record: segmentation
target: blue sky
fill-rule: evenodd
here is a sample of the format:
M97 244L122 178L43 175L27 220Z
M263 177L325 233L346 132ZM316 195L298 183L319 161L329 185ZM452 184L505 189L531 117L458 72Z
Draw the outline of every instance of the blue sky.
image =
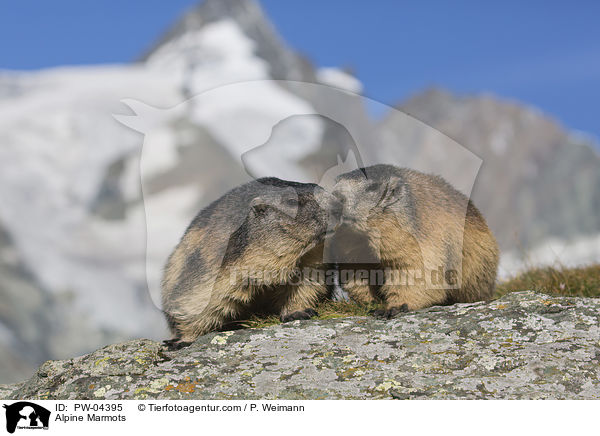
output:
M393 104L428 86L437 85L458 93L490 92L502 97L519 100L535 106L570 128L585 131L600 138L600 2L506 1L496 3L469 1L448 2L375 0L367 2L305 0L301 1L262 0L262 5L287 43L320 66L349 66L365 85L365 95L385 103ZM196 2L192 0L144 0L88 2L72 0L35 1L21 0L17 2L2 2L0 9L0 69L36 69L59 65L131 62L153 42L171 22Z

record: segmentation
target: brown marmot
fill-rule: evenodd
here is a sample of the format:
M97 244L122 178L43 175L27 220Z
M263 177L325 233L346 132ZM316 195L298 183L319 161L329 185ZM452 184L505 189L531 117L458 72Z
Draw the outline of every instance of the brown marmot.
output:
M338 176L332 193L343 203L343 212L340 224L329 245L328 258L339 265L341 286L355 301L366 302L383 299L386 309L375 311L375 315L389 318L402 311L415 310L431 306L490 299L494 291L499 257L497 243L481 214L469 199L440 177L382 164L352 171Z
M162 299L163 309L174 338L166 342L174 348L193 341L199 336L256 313L278 313L283 322L296 319L307 319L316 314L314 307L319 300L327 295L327 288L322 274L298 274L303 270L322 270L323 242L330 224L330 202L338 203L333 196L317 185L292 182L273 178L260 178L233 189L204 209L194 218L168 260L162 282Z

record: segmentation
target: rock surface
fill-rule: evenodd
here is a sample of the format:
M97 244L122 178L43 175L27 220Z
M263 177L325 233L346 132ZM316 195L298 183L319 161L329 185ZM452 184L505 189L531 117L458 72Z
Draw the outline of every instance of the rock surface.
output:
M516 292L489 303L461 304L448 307L435 307L387 320L360 317L302 321L259 329L251 329L207 334L185 350L167 351L159 343L148 340L137 340L106 347L87 355L70 360L46 362L29 381L16 385L0 387L0 396L15 399L27 398L40 399L289 399L479 399L600 398L600 299L555 297L532 292Z

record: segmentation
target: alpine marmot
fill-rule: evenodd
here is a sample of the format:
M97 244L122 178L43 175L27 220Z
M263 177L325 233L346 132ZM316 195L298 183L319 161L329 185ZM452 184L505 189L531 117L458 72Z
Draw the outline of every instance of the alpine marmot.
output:
M330 259L338 264L342 288L357 302L370 302L380 299L385 302L385 309L375 311L375 315L389 318L399 312L424 308L430 306L490 299L494 290L499 257L497 243L481 214L466 196L455 189L439 176L428 175L417 171L382 164L352 171L338 176L332 193L344 204L341 221L329 245Z
M314 307L319 300L328 294L322 274L299 274L303 269L322 271L323 244L328 228L332 228L330 206L338 201L318 185L292 182L273 178L263 178L249 182L230 191L204 209L194 218L168 260L162 282L162 305L174 338L167 342L174 346L192 342L199 336L258 313L277 313L283 321L309 318L315 315Z

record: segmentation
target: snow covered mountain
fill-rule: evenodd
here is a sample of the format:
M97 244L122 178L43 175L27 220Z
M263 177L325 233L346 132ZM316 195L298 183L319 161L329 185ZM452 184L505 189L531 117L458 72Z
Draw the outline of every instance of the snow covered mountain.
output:
M473 193L506 250L517 247L512 234L519 229L519 243L541 243L550 237L566 239L600 232L600 190L598 157L588 145L580 144L554 124L532 110L486 98L461 99L446 93L423 93L401 107L427 124L393 110L380 125L368 118L359 80L336 68L317 69L283 43L257 3L251 0L208 0L188 12L135 64L56 68L33 72L0 71L0 300L0 382L16 381L46 358L64 358L90 351L104 344L131 337L166 338L168 333L156 300L156 288L165 256L197 210L231 187L256 176L271 175L326 183L334 175L327 171L339 161L338 170L357 163L394 162L439 172L469 193L482 157L484 163ZM580 258L599 260L597 251Z

